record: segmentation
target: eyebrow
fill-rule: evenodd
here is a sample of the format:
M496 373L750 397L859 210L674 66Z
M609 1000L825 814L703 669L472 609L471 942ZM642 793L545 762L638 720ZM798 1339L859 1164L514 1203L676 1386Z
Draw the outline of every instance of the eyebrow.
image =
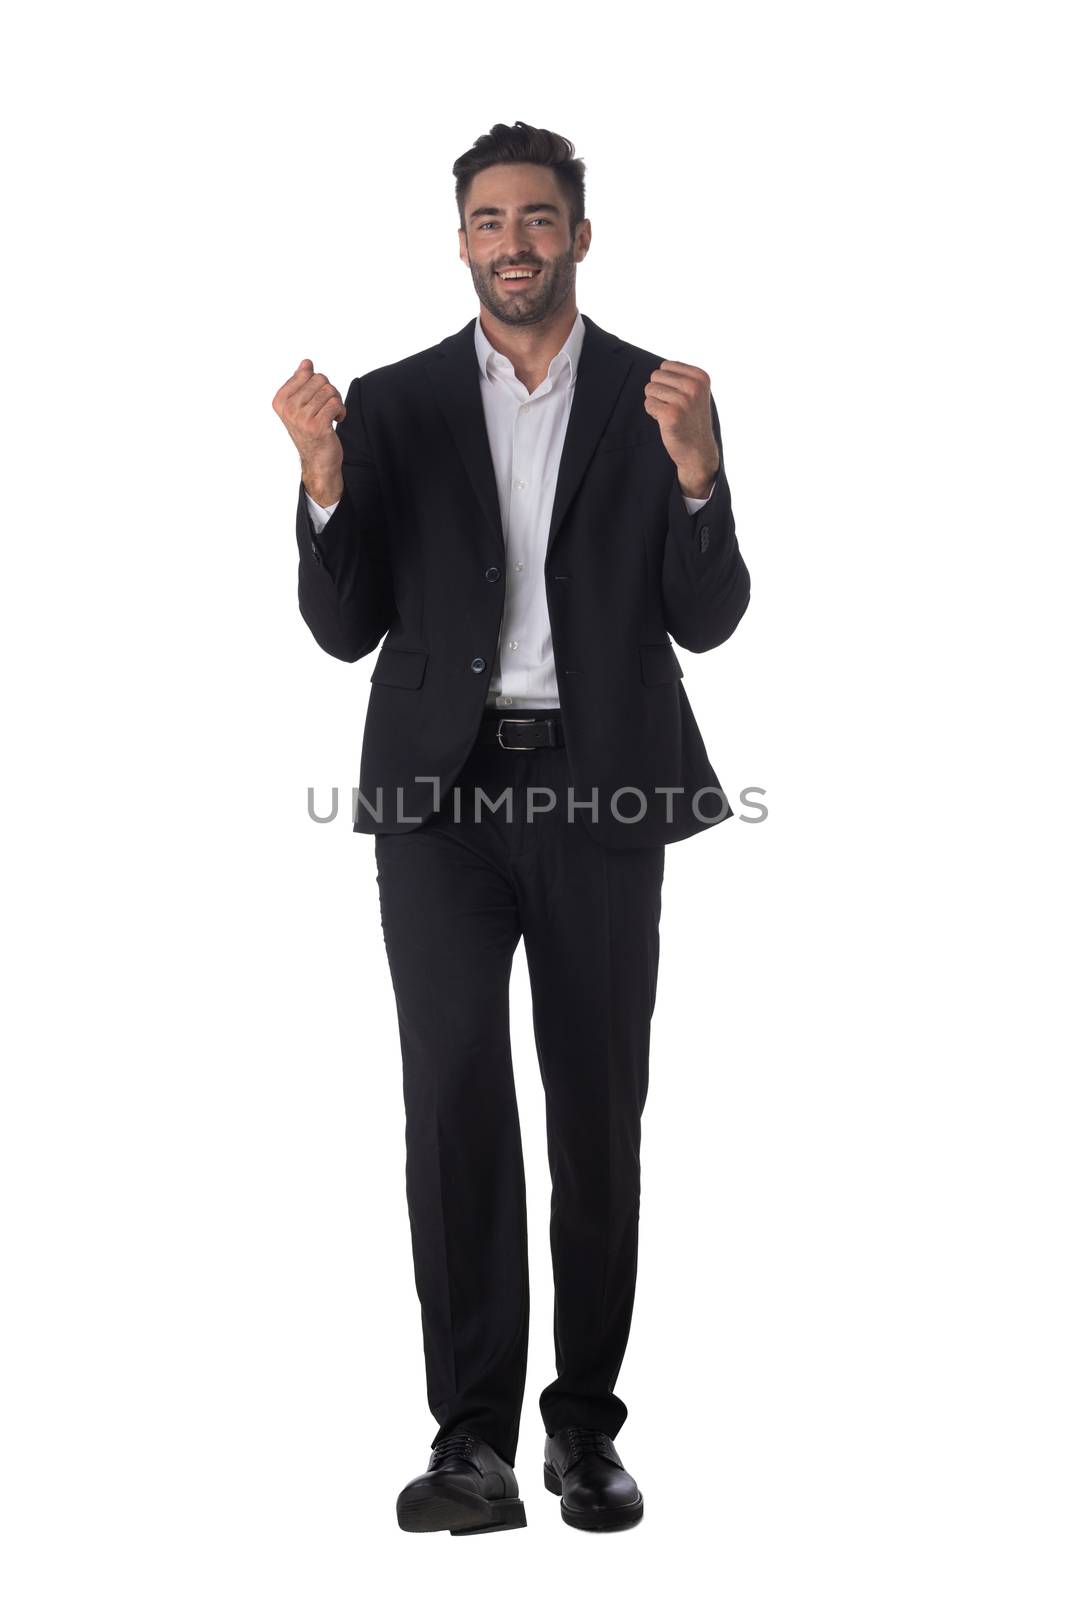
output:
M550 202L541 202L521 205L517 208L521 215L541 211L547 211L560 215L560 207ZM468 223L482 216L498 216L503 214L503 208L492 206L484 205L475 209L468 214Z

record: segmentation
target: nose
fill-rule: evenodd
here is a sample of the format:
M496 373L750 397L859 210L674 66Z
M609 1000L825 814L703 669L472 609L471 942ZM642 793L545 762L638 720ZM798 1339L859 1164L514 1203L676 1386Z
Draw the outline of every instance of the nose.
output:
M497 242L499 250L498 260L515 265L521 264L525 260L532 259L532 252L528 235L523 233L523 225L520 220L504 225L501 235Z

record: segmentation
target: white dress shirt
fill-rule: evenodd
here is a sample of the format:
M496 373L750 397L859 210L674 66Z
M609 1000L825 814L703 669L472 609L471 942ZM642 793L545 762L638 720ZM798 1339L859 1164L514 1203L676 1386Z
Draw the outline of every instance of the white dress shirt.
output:
M544 571L550 517L585 328L579 312L566 341L551 361L546 378L532 394L516 376L512 362L493 347L484 333L479 315L474 324L474 341L479 365L481 394L499 499L506 554L504 607L497 648L487 688L488 707L559 707ZM320 532L339 503L322 508L304 492L315 529ZM710 496L702 498L682 497L687 511L692 515L706 504Z

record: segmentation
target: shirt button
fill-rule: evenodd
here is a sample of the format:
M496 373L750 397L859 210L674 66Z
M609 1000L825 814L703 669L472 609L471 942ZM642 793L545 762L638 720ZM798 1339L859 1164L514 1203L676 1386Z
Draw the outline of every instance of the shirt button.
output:
M497 581L500 576L500 570L495 566L491 566L485 570L484 577L491 582Z
M524 489L527 485L526 480L517 479L519 480L515 480L514 487L520 489Z
M485 670L486 664L485 659L478 656L472 659L470 664L473 671L478 672Z
M524 570L524 562L515 562L514 565L514 571L520 572Z

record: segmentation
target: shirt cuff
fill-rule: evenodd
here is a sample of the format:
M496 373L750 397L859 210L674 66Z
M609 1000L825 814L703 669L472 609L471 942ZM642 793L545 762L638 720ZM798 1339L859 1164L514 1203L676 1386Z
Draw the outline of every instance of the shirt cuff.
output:
M691 515L694 514L707 504L714 493L715 487L718 481L718 474L716 474L711 491L707 497L700 499L689 497L683 495L682 497L687 513Z
M325 508L318 505L305 490L305 499L315 532L321 532L327 521L340 503L340 501L335 502L331 505Z

